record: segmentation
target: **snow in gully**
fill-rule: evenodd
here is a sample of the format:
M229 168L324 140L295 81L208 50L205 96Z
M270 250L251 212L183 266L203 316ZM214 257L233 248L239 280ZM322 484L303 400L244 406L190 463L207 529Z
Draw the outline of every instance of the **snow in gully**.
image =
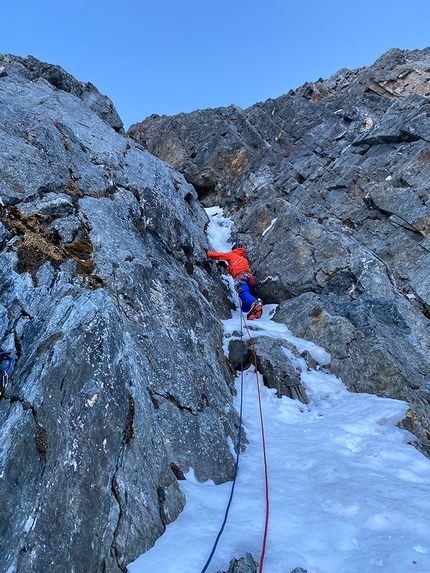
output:
M292 357L302 369L301 379L310 400L309 406L285 397L280 399L258 379L262 401L269 479L270 513L264 572L269 573L289 573L296 567L302 567L310 573L429 573L430 564L430 462L411 445L415 437L396 426L408 410L405 402L348 392L341 380L325 370L309 370L303 359ZM231 558L239 558L249 551L258 562L261 552L265 515L265 484L256 374L252 366L244 373L243 424L249 442L240 458L238 476L228 520L207 573L227 571ZM184 511L157 541L154 547L128 566L129 573L199 573L204 567L222 523L232 484L198 483L191 469L180 486L188 499ZM261 335L287 339L301 351L307 350L322 364L328 364L330 359L325 350L309 342L294 337L286 327L271 320L275 305L265 305L262 319L248 323L253 337ZM207 210L211 220L207 233L214 250L229 250L231 222L223 218L221 209L213 208ZM225 324L226 344L240 329L241 314L236 310ZM238 374L236 404L239 408L240 376Z

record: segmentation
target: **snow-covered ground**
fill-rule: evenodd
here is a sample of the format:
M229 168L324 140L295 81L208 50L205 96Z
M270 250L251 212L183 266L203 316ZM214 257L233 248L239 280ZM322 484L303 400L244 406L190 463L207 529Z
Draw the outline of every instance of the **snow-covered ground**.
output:
M266 439L270 502L269 523L264 573L289 573L296 567L302 567L310 573L430 573L430 461L408 444L415 438L395 425L404 417L408 406L403 402L348 392L340 380L325 371L308 371L303 360L295 359L302 370L302 380L311 402L308 406L287 398L278 399L273 390L260 385ZM228 571L230 559L242 557L249 551L258 562L261 554L265 514L265 490L256 376L251 367L244 375L243 414L244 426L249 443L240 458L237 482L227 523L207 572ZM181 487L188 500L184 511L152 548L128 566L130 573L201 573L222 523L232 483L215 486L212 482L197 483L191 469ZM292 341L300 351L306 349L323 364L330 358L324 350L308 342L293 337L286 327L271 321L274 305L265 305L262 319L247 324L252 328L252 336L263 334ZM222 218L221 212L214 208L207 211L212 219L208 235L215 250L229 250L230 223ZM230 320L225 321L226 338L240 329L241 313L235 312ZM239 391L235 402L239 408ZM240 391L240 375L236 385Z

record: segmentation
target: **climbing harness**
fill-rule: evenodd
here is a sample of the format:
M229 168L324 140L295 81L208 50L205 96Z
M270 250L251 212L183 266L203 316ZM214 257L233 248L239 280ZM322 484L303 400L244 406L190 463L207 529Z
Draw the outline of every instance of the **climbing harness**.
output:
M234 288L236 292L240 295L241 291L241 285L244 279L247 279L248 275L248 273L242 272L243 273L239 273L234 279Z
M240 271L240 272L236 274L233 280L234 280L234 287L237 292L239 292L238 290L240 282L244 279L249 279L247 278L251 277L251 273L250 273L246 271Z
M11 356L9 352L5 352L0 347L0 366L1 370L0 391L0 400L4 397L8 381L8 377L10 372L11 372L14 360ZM3 365L6 361L8 363L4 368Z
M234 280L235 281L239 281L240 279L247 278L251 276L251 273L250 273L246 271L241 271L235 275Z
M240 390L239 426L238 434L236 460L234 471L234 475L231 489L229 499L222 524L216 538L208 559L201 573L205 573L215 553L217 546L226 524L233 497L238 472L239 460L241 449L242 420L243 406L243 390L244 382L243 361L244 363L243 354L243 333L242 322L241 320L240 343L240 355L241 367Z
M241 315L240 340L240 364L241 368L240 387L239 429L238 436L236 460L232 485L229 499L222 524L216 538L208 559L201 573L205 573L215 553L217 546L226 524L233 497L238 471L239 460L241 448L241 439L243 411L244 366L243 335L243 323L247 331L252 348L254 360L259 407L260 422L262 442L265 482L265 520L262 547L259 565L259 573L263 573L263 567L266 549L268 529L269 513L269 499L268 470L264 426L261 397L258 376L258 369L255 346L245 319L244 311L240 311Z

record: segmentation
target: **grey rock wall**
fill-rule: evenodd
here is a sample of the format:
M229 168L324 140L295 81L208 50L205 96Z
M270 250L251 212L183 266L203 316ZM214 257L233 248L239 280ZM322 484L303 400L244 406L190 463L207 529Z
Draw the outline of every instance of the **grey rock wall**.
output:
M185 501L177 483L192 466L198 480L212 479L217 483L233 478L234 461L226 438L237 434L238 416L232 405L233 377L221 347L222 325L217 317L228 317L229 306L221 280L209 274L205 261L207 218L191 185L178 173L119 132L76 91L76 80L39 62L3 56L0 89L0 344L17 356L5 396L0 402L0 572L64 571L64 562L74 573L124 571L127 564L150 547L182 509ZM50 73L59 73L58 83Z
M245 110L233 106L168 117L152 116L130 127L129 136L179 170L195 188L203 205L222 204L235 222L236 238L246 246L254 269L260 279L260 295L265 302L280 304L276 317L299 335L320 344L332 353L332 367L350 389L408 400L411 409L404 424L419 437L418 448L430 456L430 430L429 389L430 246L430 48L420 51L390 50L368 68L341 70L330 78L306 85L281 97L256 104Z

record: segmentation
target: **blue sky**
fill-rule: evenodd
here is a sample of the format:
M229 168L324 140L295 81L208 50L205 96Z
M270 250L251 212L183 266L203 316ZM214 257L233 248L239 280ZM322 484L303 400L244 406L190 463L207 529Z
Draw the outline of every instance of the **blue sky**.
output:
M271 97L275 98L306 82L328 77L341 68L354 68L369 65L390 48L421 49L430 45L430 3L426 0L401 1L397 0L310 0L306 2L294 0L70 0L3 0L1 9L2 27L0 38L0 53L10 53L24 57L30 54L44 61L60 65L79 80L91 82L112 99L126 127L154 113L171 115L184 111L237 104L243 108Z

